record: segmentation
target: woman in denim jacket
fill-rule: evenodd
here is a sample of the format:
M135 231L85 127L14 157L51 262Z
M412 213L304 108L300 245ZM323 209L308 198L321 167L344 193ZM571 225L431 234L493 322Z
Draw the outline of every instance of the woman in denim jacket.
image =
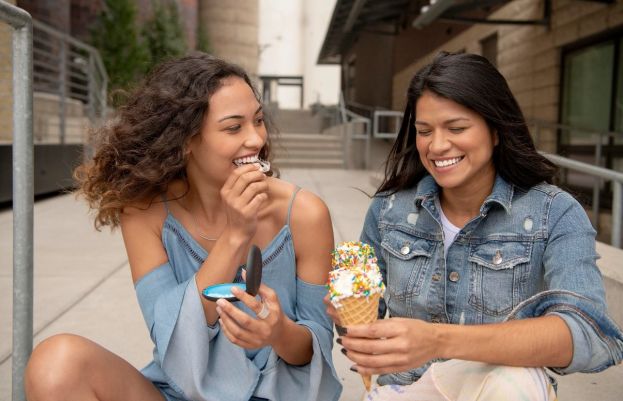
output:
M351 369L368 374L380 374L378 384L408 385L420 379L434 360L452 360L434 365L418 388L387 386L375 389L368 399L446 400L440 395L481 390L483 381L490 385L477 399L515 399L508 394L542 394L528 399L551 399L555 395L542 369L512 369L507 367L548 367L558 373L597 372L619 363L623 356L623 334L607 315L601 275L596 265L595 232L582 207L571 195L551 184L557 168L536 151L523 116L504 78L485 58L476 55L442 53L413 77L408 90L407 104L400 132L389 156L385 177L367 213L361 239L374 247L387 287L384 304L380 308L381 317L388 311L390 317L368 325L346 327L338 341L347 357L357 364Z

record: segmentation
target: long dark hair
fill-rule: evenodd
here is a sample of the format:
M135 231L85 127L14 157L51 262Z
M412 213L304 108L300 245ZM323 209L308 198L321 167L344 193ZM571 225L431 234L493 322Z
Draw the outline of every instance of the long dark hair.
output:
M118 226L119 216L124 207L141 202L149 202L167 190L168 184L177 179L186 180L186 147L190 138L200 133L203 119L209 108L209 98L222 86L225 79L231 77L240 77L251 87L259 102L259 96L246 73L242 68L205 53L196 52L189 55L167 61L155 68L148 76L129 96L128 100L103 127L94 131L95 153L94 158L75 169L74 176L79 185L79 194L84 196L92 209L96 210L95 225L98 229L103 225ZM259 158L270 160L270 134L259 154Z
M492 132L497 132L500 142L494 149L492 158L497 173L507 181L519 187L526 189L542 182L552 182L557 170L555 165L537 152L521 110L506 81L496 68L486 58L473 54L440 52L434 60L416 73L410 83L407 94L407 101L400 130L386 162L385 178L376 193L384 192L393 193L411 187L427 174L416 149L415 108L418 100L426 90L444 98L451 100L476 112L485 120Z

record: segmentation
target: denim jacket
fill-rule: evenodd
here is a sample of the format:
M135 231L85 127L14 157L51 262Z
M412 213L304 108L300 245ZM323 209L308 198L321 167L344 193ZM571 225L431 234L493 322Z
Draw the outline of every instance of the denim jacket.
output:
M386 307L390 317L418 318L425 321L458 324L482 324L554 314L564 319L572 334L574 348L572 362L564 369L552 369L560 374L576 372L598 372L623 360L623 333L606 313L605 294L601 275L596 265L595 232L582 207L571 195L552 185L538 184L527 191L508 183L498 175L491 193L481 206L480 213L463 227L444 258L443 234L437 202L440 188L428 174L413 188L389 195L380 193L373 200L366 217L361 239L374 247L387 288L379 313L384 316ZM427 364L412 371L380 376L380 384L408 384L418 379L427 368Z

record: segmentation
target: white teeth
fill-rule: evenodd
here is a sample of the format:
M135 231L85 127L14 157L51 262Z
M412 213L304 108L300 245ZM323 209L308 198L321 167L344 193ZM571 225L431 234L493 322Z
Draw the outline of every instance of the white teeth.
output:
M457 157L457 158L442 160L434 160L434 163L436 167L447 167L455 164L461 161L462 159L462 157Z
M270 169L270 163L267 161L260 159L259 159L258 155L254 155L256 156L243 157L243 158L236 159L232 162L238 167L239 167L245 164L259 163L260 167L260 171L264 173L268 172Z

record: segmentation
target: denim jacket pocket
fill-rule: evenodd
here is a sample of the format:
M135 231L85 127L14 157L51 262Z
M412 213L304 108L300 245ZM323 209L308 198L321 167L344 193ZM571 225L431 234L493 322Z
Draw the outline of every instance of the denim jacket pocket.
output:
M394 230L387 233L384 237L381 244L383 249L387 267L387 289L389 293L386 298L390 299L403 300L410 296L417 295L420 293L427 267L429 263L432 251L433 245L430 241L418 238L398 230Z
M475 244L471 246L468 258L470 265L470 286L469 303L478 310L491 317L505 316L518 304L525 298L525 283L529 274L532 245L531 241L519 242L501 242L491 241L481 244Z

